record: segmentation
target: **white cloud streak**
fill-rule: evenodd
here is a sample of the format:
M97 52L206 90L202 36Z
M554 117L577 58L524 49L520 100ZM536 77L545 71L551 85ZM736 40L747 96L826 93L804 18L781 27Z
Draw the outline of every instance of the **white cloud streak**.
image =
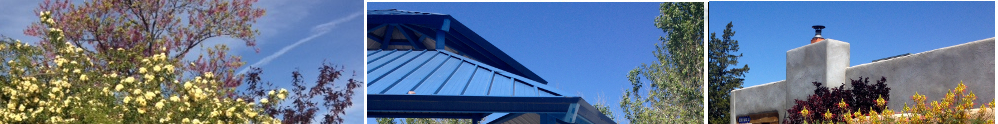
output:
M315 38L323 35L329 32L333 28L340 24L359 17L364 13L362 12L356 12L346 17L337 19L326 23L314 26L311 30L311 35L305 38L299 40L293 44L284 47L278 51L273 54L268 56L253 64L249 67L259 67L263 66L267 64L271 61L281 56L287 52L304 43L310 41ZM248 71L249 68L244 68L236 74L243 74Z

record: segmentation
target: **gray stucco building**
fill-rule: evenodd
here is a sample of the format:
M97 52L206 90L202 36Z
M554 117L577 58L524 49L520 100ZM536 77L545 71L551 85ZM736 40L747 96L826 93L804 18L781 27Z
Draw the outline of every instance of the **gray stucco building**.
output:
M937 100L942 98L948 90L957 86L961 81L967 86L967 90L975 92L978 98L974 103L987 103L994 99L995 73L995 38L990 38L928 51L850 67L850 44L843 41L821 38L816 42L787 51L786 68L786 80L779 81L738 89L731 92L731 101L730 119L733 124L739 122L739 117L750 117L754 123L780 123L787 115L786 111L795 104L793 100L798 99L804 100L807 96L812 94L815 88L811 82L821 82L826 87L837 87L844 84L849 89L849 78L866 77L878 78L883 77L888 78L887 85L892 89L889 96L893 99L888 103L888 107L894 109L902 109L905 102L912 103L910 96L914 95L916 91L920 94L927 96L928 100Z

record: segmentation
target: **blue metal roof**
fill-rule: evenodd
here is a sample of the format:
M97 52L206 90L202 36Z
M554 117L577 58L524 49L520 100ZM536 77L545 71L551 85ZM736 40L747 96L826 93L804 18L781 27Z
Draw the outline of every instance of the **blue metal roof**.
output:
M368 69L367 88L368 94L407 94L411 91L417 95L450 95L473 96L527 96L531 97L546 96L565 96L564 92L540 83L467 58L447 51L394 51L373 50L368 52L367 59Z
M367 59L367 116L372 117L399 118L467 118L476 123L486 116L495 113L511 113L515 115L529 113L539 118L525 118L509 116L504 120L498 120L493 123L502 123L511 120L536 120L543 123L613 124L613 122L580 97L570 97L564 92L546 85L547 82L496 47L449 15L443 14L408 11L391 9L392 10L368 10L367 23L368 30L367 37L368 48Z
M368 10L367 23L368 30L367 37L370 45L375 44L380 45L382 50L400 49L388 47L393 45L412 46L408 49L422 50L431 48L442 51L446 48L458 51L457 54L467 56L477 61L505 71L517 75L525 77L542 84L547 84L547 81L528 69L498 48L493 45L450 15L442 14L410 11L390 9L391 10ZM438 46L428 46L424 43L427 39L441 43L434 43Z

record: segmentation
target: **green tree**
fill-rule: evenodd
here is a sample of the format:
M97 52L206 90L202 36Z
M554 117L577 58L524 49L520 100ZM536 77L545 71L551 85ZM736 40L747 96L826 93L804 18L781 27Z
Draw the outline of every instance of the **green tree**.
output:
M463 119L443 118L403 118L401 122L400 121L396 121L396 118L377 118L376 120L378 124L471 124L471 119Z
M377 118L376 120L378 124L396 124L397 122L396 123L395 118Z
M592 105L603 114L610 118L611 120L616 121L615 117L614 119L614 115L611 110L610 112L609 106L607 106L601 103L597 103Z
M732 30L733 25L730 21L723 30L722 39L717 39L715 33L711 33L710 36L708 56L708 81L709 95L708 93L709 106L708 110L709 122L713 124L721 124L730 122L729 110L730 108L730 92L736 88L742 88L744 74L749 71L749 67L746 65L740 68L735 68L738 62L738 58L742 57L742 54L734 55L739 49L738 41L730 39L735 35L735 31ZM732 69L728 67L732 65Z
M662 3L660 7L660 14L655 21L655 25L668 36L659 38L662 43L656 45L656 49L653 53L657 60L649 64L645 64L629 72L628 78L632 85L632 89L625 92L620 105L624 110L625 116L631 123L640 124L680 123L689 124L698 124L703 122L703 61L703 50L704 2L675 2L673 3ZM642 96L640 92L643 86L642 77L650 82L647 96Z

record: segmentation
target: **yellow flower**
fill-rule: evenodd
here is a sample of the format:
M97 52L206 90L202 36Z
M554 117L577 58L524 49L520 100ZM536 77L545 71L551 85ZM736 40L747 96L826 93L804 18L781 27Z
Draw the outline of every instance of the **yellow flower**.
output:
M84 81L88 80L87 75L86 74L82 74L80 77L81 82L82 81Z
M171 95L170 100L174 102L177 102L181 99L177 96L172 96Z
M49 28L50 31L55 32L61 32L61 30L57 28Z
M133 89L132 94L137 95L141 95L141 89Z
M262 98L260 101L260 103L265 104L269 102L267 98Z
M268 93L268 95L272 96L275 95L275 91L274 90L270 90Z
M883 98L882 96L878 96L878 99L875 100L877 106L885 106L887 101L883 99Z
M249 109L244 109L244 113L248 116L251 117L255 117L257 114L258 113Z
M131 102L131 97L129 96L125 96L123 100L124 103L129 103L130 100Z
M40 16L44 17L43 18L47 16L49 16L50 12L48 11L41 11L40 14Z
M182 86L186 89L190 89L192 85L191 82L188 82L186 83Z
M146 71L145 67L140 67L139 69L139 73L146 73ZM143 59L143 61L149 61L147 59Z
M204 74L206 78L211 78L215 75L213 73L209 72L205 72Z
M174 71L174 66L172 65L167 65L164 67L167 71L168 72L173 73Z
M154 96L155 98L155 96L154 92L146 92L145 96L147 100L148 99L152 99Z
M117 84L119 85L115 86L115 91L121 91L119 90L123 89L123 86L121 84Z
M145 80L149 81L150 80L154 80L155 78L155 76L151 74L145 74L144 76Z
M156 73L157 72L161 71L161 69L160 65L157 65L153 67L153 69Z
M165 104L164 105L163 101L160 101L156 103L155 106L157 109L162 109Z
M809 112L806 107L803 107L801 111L799 113L804 116L805 116L805 117L809 115Z
M280 99L285 99L285 98L288 93L288 92L287 90L282 88L280 91L280 94L279 92L277 97Z
M135 79L134 78L129 76L129 77L126 78L122 81L125 83L131 83L135 81Z

